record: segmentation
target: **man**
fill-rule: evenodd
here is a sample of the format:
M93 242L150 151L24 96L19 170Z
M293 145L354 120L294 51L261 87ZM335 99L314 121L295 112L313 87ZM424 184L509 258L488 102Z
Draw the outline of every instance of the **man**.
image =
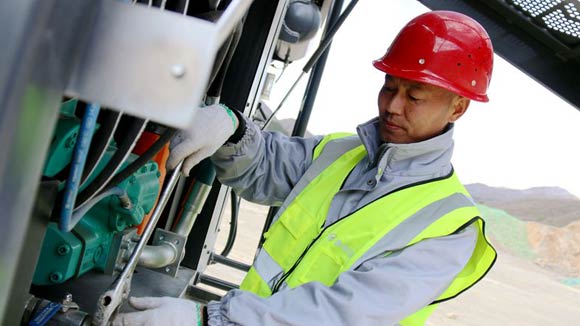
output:
M416 17L403 28L384 56L372 64L386 75L378 97L379 117L357 127L357 136L338 134L310 138L286 137L277 133L264 132L241 115L221 106L201 108L194 125L176 139L169 165L174 166L184 158L184 173L211 153L221 181L247 200L282 207L265 236L266 240L239 290L231 290L219 301L212 301L205 308L192 301L170 298L136 298L131 301L135 307L144 311L119 316L118 324L266 325L422 325L438 303L454 298L482 278L495 261L496 254L483 235L483 221L465 189L459 182L451 165L453 123L465 113L471 100L487 101L486 91L491 77L493 54L490 38L479 24L465 15L446 11L435 11Z

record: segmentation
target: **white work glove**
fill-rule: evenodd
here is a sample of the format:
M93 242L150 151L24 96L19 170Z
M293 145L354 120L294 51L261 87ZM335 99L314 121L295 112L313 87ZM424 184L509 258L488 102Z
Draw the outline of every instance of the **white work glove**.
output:
M170 297L145 297L139 298L135 297L131 297L128 302L135 308L142 311L120 314L116 316L112 323L113 326L157 326L174 325L201 326L203 325L201 304L189 300Z
M167 162L167 167L172 170L180 161L185 160L182 169L183 174L187 176L192 168L203 159L211 155L221 147L234 133L239 123L236 116L231 110L224 106L219 104L200 108L196 114L193 123L186 129L178 132L171 142L170 147L170 155Z

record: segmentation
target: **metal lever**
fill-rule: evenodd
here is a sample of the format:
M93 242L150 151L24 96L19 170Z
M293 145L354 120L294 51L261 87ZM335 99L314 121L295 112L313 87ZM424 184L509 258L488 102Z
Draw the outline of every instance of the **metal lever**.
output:
M130 290L133 273L138 263L141 254L153 232L154 228L157 223L166 204L179 178L181 169L183 162L180 162L172 173L170 178L148 223L132 255L121 273L106 291L99 297L96 310L95 315L92 321L93 325L104 326L108 325L110 320L117 312L122 302L129 297Z

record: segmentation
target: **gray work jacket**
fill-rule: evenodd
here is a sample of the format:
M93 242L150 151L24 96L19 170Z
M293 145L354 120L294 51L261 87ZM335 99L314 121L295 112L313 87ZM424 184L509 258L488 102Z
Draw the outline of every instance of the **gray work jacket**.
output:
M335 284L329 287L316 282L307 283L292 289L284 288L270 297L262 298L243 290L231 290L219 301L213 301L208 304L209 325L393 325L405 317L434 301L447 287L468 261L475 247L478 232L473 225L456 234L422 241L387 257L378 254L340 275ZM428 140L411 144L390 144L380 142L377 118L357 127L358 135L369 154L351 172L340 191L334 197L326 221L327 226L386 193L406 185L447 175L452 169L450 162L453 146L453 125L442 134ZM276 206L281 205L310 165L314 148L322 140L321 136L309 138L287 137L279 133L263 132L254 124L247 120L247 131L238 143L225 145L212 156L221 182L232 187L238 195L249 201Z

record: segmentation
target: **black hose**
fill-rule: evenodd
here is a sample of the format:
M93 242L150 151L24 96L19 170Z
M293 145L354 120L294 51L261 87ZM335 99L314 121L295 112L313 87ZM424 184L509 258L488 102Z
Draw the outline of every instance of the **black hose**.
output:
M226 244L223 250L220 255L226 257L230 253L235 241L237 233L237 225L239 210L239 206L240 202L237 196L233 190L230 190L231 204L231 214L230 227Z
M214 78L208 89L207 95L211 97L219 97L221 94L223 86L225 80L225 76L240 39L243 30L244 18L236 27L234 31L230 36L226 42L228 45L227 51Z
M171 128L167 128L165 132L138 158L114 176L108 183L99 193L102 193L115 186L123 181L134 173L148 162L161 150L163 146L169 142L176 132L176 129Z
M84 190L79 193L76 202L77 203L76 207L80 207L100 191L107 183L123 163L130 153L139 137L146 124L146 120L139 118L131 117L131 121L123 136L121 141L115 153L101 172Z

